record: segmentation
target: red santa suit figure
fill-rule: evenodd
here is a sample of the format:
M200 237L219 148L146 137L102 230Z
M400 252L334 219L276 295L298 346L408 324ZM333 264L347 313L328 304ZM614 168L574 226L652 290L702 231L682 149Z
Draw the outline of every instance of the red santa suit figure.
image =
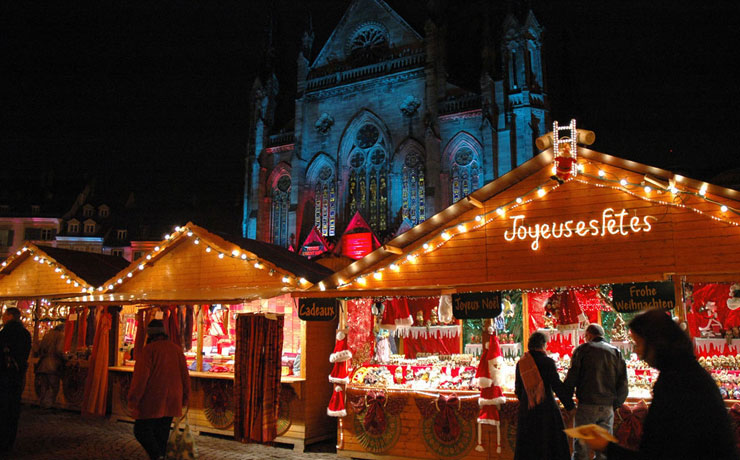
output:
M506 401L501 388L501 370L504 363L498 338L493 330L489 329L490 334L489 343L485 344L476 374L481 391L479 401L480 412L477 419L478 427L478 444L475 449L480 452L484 450L481 443L481 426L484 424L496 426L497 432L497 453L501 452L499 407Z
M556 169L556 176L563 181L565 181L569 179L573 173L575 160L571 153L569 143L563 143L558 155L555 159Z
M352 357L352 353L348 348L346 334L343 330L337 330L335 347L330 357L330 362L334 364L331 372L329 376L329 381L336 384L345 384L349 382L349 361Z

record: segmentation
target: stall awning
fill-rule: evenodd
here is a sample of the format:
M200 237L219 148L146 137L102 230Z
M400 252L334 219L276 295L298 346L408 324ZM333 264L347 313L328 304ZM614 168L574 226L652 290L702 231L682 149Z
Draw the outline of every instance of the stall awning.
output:
M105 304L121 305L132 304L153 304L157 305L176 304L212 304L216 303L231 304L263 298L270 298L291 292L289 288L278 288L268 289L257 287L246 287L238 288L199 289L168 291L155 291L144 293L129 293L125 292L111 293L104 293L58 299L53 300L52 303L60 305Z

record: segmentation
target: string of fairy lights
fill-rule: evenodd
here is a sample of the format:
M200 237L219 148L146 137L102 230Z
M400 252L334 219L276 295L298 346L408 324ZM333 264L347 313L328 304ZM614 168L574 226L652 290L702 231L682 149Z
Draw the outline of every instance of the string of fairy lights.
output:
M164 254L164 249L173 244L181 238L188 238L192 240L192 244L202 246L205 252L213 255L220 260L239 260L259 270L265 270L271 276L281 276L282 283L287 287L293 286L303 288L309 288L312 284L306 278L296 276L264 260L249 252L238 249L226 250L205 239L189 228L178 226L172 234L165 235L163 242L156 246L147 254L134 263L115 280L109 280L108 284L95 287L91 286L65 267L46 255L41 250L30 244L21 248L12 256L1 263L0 271L11 265L13 261L28 252L35 262L48 265L68 284L79 287L82 294L92 294L96 291L100 293L112 293L129 279L133 278L135 274L153 266L155 261Z
M210 254L220 260L239 260L251 265L257 270L266 270L270 276L281 276L282 283L287 287L294 286L305 288L310 287L311 283L303 277L298 277L272 264L261 259L252 253L235 248L230 251L219 246L213 242L206 239L189 228L184 226L176 226L174 233L165 235L163 244L154 247L152 251L140 259L114 281L110 281L106 286L99 286L98 290L112 293L129 279L133 278L134 274L153 266L153 262L164 253L164 249L183 238L189 238L194 245L202 247L205 253Z
M497 219L504 218L506 214L535 200L540 199L569 181L574 181L587 185L618 190L640 199L656 204L686 209L713 220L737 227L740 223L725 216L730 213L733 217L740 216L740 210L727 205L707 195L708 184L704 183L696 192L685 186L680 186L672 181L664 185L658 180L642 174L638 183L628 177L619 177L591 162L579 162L574 171L587 181L575 175L564 181L549 179L514 199L502 204L497 208L482 212L471 219L445 228L407 253L368 274L364 273L345 280L337 279L336 288L341 289L354 285L367 286L369 278L380 281L386 272L400 272L404 265L416 263L419 257L432 253L457 237L470 231L478 229ZM698 198L717 207L716 211L723 215L718 216L708 211L691 206L685 202L690 198ZM665 195L667 192L672 196L671 201L655 198L652 194ZM318 287L323 291L329 287L322 281ZM553 164L553 176L556 171ZM595 174L589 173L594 168ZM643 194L636 192L641 189Z

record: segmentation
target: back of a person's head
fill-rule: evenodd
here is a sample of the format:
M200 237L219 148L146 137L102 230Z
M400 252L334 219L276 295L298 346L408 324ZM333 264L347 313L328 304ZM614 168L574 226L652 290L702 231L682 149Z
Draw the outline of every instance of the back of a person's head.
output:
M693 357L693 346L689 337L667 313L661 310L651 310L636 316L629 324L630 330L645 340L646 353L653 352L654 367L660 368L672 362Z
M158 339L164 337L168 337L166 333L165 326L163 320L155 319L151 320L147 326L147 337L149 342L153 339Z
M547 342L547 338L544 333L539 332L535 332L530 335L528 342L528 349L531 350L542 349Z
M15 307L7 307L4 313L4 314L10 315L13 320L20 320L21 316L21 313L19 309Z
M590 323L592 324L589 324L585 331L595 337L604 337L604 330L602 326L598 324L594 323Z

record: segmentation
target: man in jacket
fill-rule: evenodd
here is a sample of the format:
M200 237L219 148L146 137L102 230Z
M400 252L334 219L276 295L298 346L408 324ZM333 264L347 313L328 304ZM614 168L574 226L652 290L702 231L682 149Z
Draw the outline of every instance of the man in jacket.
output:
M21 322L21 314L19 309L12 307L6 309L2 316L3 326L0 332L0 454L12 450L16 437L21 407L21 397L24 385L28 359L31 349L31 339L30 335Z
M164 458L169 431L173 417L180 417L182 408L188 404L190 389L190 378L182 348L168 339L163 321L154 319L147 325L147 344L136 356L136 362L128 396L129 407L135 420L134 429L135 437L144 448L151 459Z
M602 426L611 433L613 429L614 410L623 404L628 394L626 366L619 349L605 342L603 329L600 325L592 323L587 328L585 334L586 342L577 347L572 356L571 365L564 383L570 394L575 390L578 401L574 425L595 424ZM572 460L585 460L590 457L587 446L575 440ZM601 453L596 451L596 460L604 460L607 458Z

